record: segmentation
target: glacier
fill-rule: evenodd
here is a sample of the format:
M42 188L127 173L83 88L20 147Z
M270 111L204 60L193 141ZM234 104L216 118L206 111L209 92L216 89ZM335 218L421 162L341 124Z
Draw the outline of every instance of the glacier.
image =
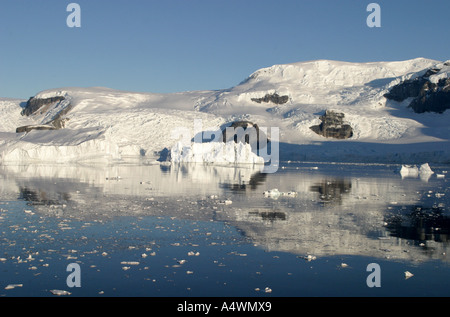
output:
M450 111L439 113L416 113L407 107L410 100L398 102L386 98L385 94L394 86L406 80L422 76L430 69L441 69L430 77L430 82L438 82L449 77L449 63L423 58L402 61L357 63L327 60L318 60L271 66L257 70L234 87L211 91L194 91L171 93L131 92L101 87L68 87L49 89L37 93L34 98L40 99L64 97L64 102L51 105L27 116L21 114L28 101L20 99L0 98L0 163L51 162L119 162L131 160L157 162L163 149L173 149L173 163L187 160L224 163L256 163L261 161L246 145L233 144L233 151L239 155L219 157L217 150L212 144L194 145L192 149L182 154L171 132L183 126L193 138L197 132L193 123L198 119L210 126L203 131L215 133L228 124L241 120L251 121L262 127L278 127L280 132L279 147L280 160L356 162L379 162L409 164L450 163ZM315 134L310 127L321 123L320 118L327 110L345 114L345 120L353 129L353 136L343 141ZM64 127L60 129L16 133L17 127L41 125L56 117L64 119Z

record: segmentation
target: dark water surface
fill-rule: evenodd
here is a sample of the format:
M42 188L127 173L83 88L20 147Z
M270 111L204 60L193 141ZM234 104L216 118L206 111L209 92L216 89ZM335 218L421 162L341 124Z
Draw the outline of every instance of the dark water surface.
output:
M71 296L150 296L181 297L212 296L216 297L379 296L449 296L450 269L448 251L448 234L450 229L448 166L430 166L435 173L427 176L402 178L396 165L293 164L285 164L276 174L260 174L257 169L196 165L174 166L146 165L84 166L31 165L27 166L0 166L0 296L21 296L32 297L55 296L51 290L69 291ZM78 263L80 287L69 287L67 265ZM380 269L376 278L380 287L370 287L367 282L373 272L367 268L370 263L377 263ZM285 195L270 197L262 193L276 188ZM406 270L414 276L405 278Z

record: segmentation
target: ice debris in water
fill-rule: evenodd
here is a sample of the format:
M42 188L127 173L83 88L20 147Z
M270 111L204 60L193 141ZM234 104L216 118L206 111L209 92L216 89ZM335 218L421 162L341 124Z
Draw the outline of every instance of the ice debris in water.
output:
M405 276L405 280L406 279L410 278L415 275L411 273L412 272L406 271L404 272Z
M281 194L278 189L274 188L276 189L267 190L269 191L264 191L263 193L265 197L278 198Z
M141 263L137 261L122 261L121 264L124 265L138 265Z
M13 289L17 287L23 287L23 284L10 284L6 286L5 289L6 290Z
M427 162L419 166L415 165L402 165L402 166L400 170L400 174L404 177L417 177L420 175L430 175L434 173Z
M279 198L280 196L295 197L297 196L297 192L292 191L286 192L281 192L276 188L266 191L264 191L263 194L265 197L269 197L275 199Z
M316 260L316 256L312 255L308 255L302 258L306 259L305 260L309 261Z
M63 290L59 290L55 289L54 290L50 290L50 292L54 295L60 296L71 295L71 293L67 291Z

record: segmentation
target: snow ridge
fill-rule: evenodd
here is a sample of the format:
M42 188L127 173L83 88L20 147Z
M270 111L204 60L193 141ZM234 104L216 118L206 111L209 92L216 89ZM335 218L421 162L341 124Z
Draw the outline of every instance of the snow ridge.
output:
M359 63L325 60L320 60L277 65L257 70L237 86L217 91L195 91L166 94L130 92L101 87L82 88L70 87L51 89L39 92L34 98L64 97L65 101L39 115L27 117L20 115L25 100L0 99L0 162L97 160L106 161L125 160L130 157L148 160L157 160L162 149L177 148L178 139L172 137L173 130L184 126L195 137L194 120L202 120L205 131L218 131L227 124L239 120L249 120L261 127L278 127L280 131L280 159L319 159L326 156L328 160L370 161L371 157L388 162L423 163L414 161L420 152L420 159L429 158L428 162L450 162L450 146L449 110L441 114L431 113L416 114L407 107L407 102L394 102L383 97L390 88L406 79L422 76L430 68L441 68L439 72L430 76L430 81L435 82L450 77L448 63L422 58L403 61ZM328 110L344 113L346 121L353 129L353 135L347 140L336 140L315 134L309 127L320 124L319 118ZM70 105L70 109L65 115L65 128L58 130L15 133L15 129L20 126L44 124ZM202 161L215 161L228 162L230 157L220 158L211 154L215 150L208 145L183 154L174 160L197 159L197 154L202 153ZM242 144L240 155L234 157L234 161L244 159L250 162L258 161ZM276 96L280 103L274 103L266 96ZM211 155L205 158L207 147Z

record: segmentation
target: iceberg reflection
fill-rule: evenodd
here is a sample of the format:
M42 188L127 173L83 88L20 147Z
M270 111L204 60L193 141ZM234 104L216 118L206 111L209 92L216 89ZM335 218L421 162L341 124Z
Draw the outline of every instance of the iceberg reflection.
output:
M302 166L282 170L274 174L262 174L258 168L246 167L225 167L201 164L167 165L130 165L107 166L66 166L50 165L0 166L1 187L0 192L2 199L22 199L33 205L40 216L79 219L112 219L118 216L163 216L183 219L226 222L234 226L255 244L268 250L320 256L337 255L360 255L416 261L439 259L447 262L449 219L445 194L434 195L429 207L417 208L424 195L447 188L444 179L431 177L427 183L417 179L404 179L387 166L356 167L324 165L313 169ZM296 192L296 196L280 196L277 200L264 197L263 192L274 188L284 191ZM432 205L444 206L433 210ZM426 249L420 243L426 243Z

